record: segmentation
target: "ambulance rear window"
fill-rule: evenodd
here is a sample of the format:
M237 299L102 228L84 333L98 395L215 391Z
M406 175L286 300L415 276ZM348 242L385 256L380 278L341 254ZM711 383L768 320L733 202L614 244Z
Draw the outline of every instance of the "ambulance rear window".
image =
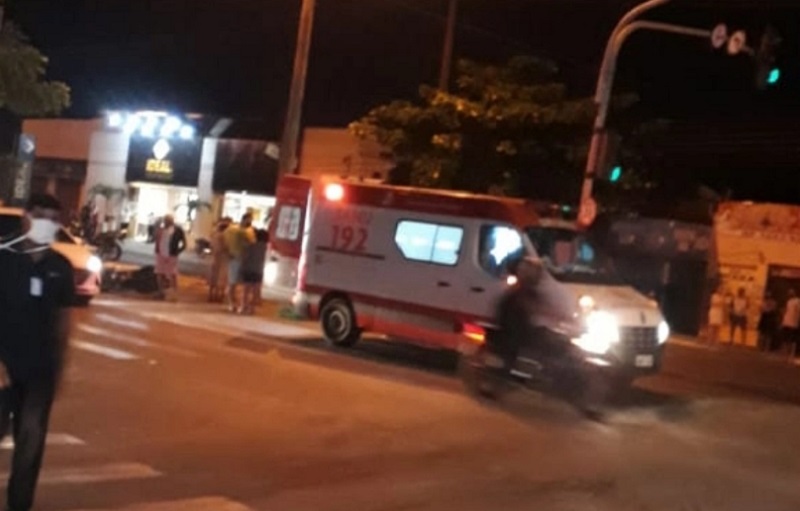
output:
M278 214L276 234L275 235L277 239L293 241L298 239L299 235L302 212L301 207L291 206L282 206Z
M405 258L411 260L449 266L453 266L457 264L463 237L463 228L455 226L405 220L398 223L395 235L395 243Z

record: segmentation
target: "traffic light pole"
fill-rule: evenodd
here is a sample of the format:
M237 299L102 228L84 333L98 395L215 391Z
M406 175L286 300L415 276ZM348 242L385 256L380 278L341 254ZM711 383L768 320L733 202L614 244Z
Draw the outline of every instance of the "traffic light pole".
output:
M598 80L595 96L597 110L581 194L579 219L587 219L595 216L583 214L589 210L596 211L596 205L592 199L594 179L599 169L600 159L613 87L619 52L630 35L639 30L647 30L707 39L711 39L712 31L703 29L650 21L636 20L639 16L650 10L668 3L671 0L650 0L627 13L620 21L611 35L607 44ZM753 50L745 46L741 52L752 54Z

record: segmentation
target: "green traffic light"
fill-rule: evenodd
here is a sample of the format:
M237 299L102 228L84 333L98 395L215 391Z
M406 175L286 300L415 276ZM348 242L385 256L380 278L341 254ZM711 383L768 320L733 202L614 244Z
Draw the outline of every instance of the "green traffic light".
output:
M770 70L767 80L767 84L774 85L778 83L781 77L781 70L778 68L774 68Z
M620 166L615 166L611 171L609 175L609 181L613 183L619 181L622 175L622 167Z

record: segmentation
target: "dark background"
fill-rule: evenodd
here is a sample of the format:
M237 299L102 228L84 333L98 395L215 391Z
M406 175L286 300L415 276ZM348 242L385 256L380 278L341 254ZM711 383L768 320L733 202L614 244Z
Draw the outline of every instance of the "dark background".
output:
M278 172L278 162L266 154L267 142L256 140L227 140L223 139L218 142L215 159L212 188L220 192L246 190L251 193L258 193L266 195L275 195Z
M261 119L280 127L287 97L300 0L12 0L11 15L51 59L50 77L66 80L73 88L75 102L68 115L91 116L106 108L160 108ZM631 38L620 61L617 89L637 92L643 98L637 112L644 117L669 117L677 120L666 143L663 172L676 183L673 193L688 193L701 183L723 192L729 188L736 198L800 202L800 121L800 52L798 48L800 2L793 0L676 0L648 17L710 29L718 22L745 29L754 44L768 22L776 26L785 38L779 63L784 73L779 88L762 92L755 91L753 61L712 51L707 41L644 32ZM306 124L342 126L367 112L370 107L398 97L414 97L420 83L437 81L446 0L318 0L318 6L305 112ZM497 62L519 53L549 56L560 62L564 78L575 94L591 94L606 38L621 15L638 2L615 0L462 0L455 54L460 57Z

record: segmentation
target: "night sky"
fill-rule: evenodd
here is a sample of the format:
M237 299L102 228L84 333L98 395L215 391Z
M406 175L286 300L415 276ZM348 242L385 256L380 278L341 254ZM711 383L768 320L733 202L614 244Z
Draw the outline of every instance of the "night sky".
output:
M91 116L106 108L159 108L263 119L280 129L284 113L301 0L11 0L11 16L51 59L50 77L67 81L73 88L73 106L68 115ZM629 41L620 64L618 90L636 91L643 99L640 110L647 115L679 119L667 148L668 170L747 199L800 202L800 19L800 3L796 0L673 0L672 5L651 14L650 18L709 28L722 21L747 30L754 40L768 22L777 27L784 37L781 59L783 78L779 87L766 93L753 90L753 63L747 58L714 53L706 41L654 34L639 34ZM306 125L345 125L376 105L395 98L414 97L420 83L437 81L446 0L318 0L305 115ZM498 62L518 53L553 57L561 66L564 79L576 94L591 93L605 41L619 16L637 2L614 0L461 0L456 56Z

